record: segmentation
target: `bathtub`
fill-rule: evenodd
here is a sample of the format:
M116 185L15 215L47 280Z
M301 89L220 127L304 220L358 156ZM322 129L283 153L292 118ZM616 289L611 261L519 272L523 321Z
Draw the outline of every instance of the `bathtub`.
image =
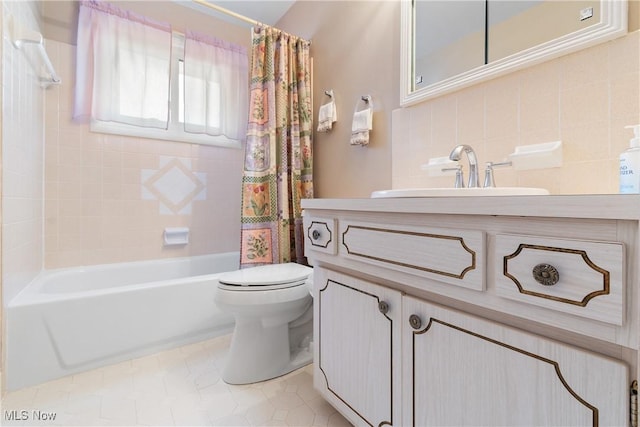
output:
M239 264L239 252L194 257L103 265L45 271L13 299L7 306L6 386L8 390L14 390L75 373L153 353L162 350L230 333L234 324L233 316L217 309L214 299L218 274L237 269Z

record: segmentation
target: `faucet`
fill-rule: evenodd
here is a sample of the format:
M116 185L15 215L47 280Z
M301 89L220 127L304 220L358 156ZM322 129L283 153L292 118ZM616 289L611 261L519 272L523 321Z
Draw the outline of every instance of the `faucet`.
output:
M453 161L459 161L461 157L462 152L466 153L469 164L469 171L468 188L475 188L479 187L479 175L477 157L474 151L471 146L462 144L455 147L450 154L449 159Z
M493 168L497 166L511 166L513 162L509 161L505 161L501 162L487 162L486 164L484 184L484 188L491 188L496 187L495 181L494 179Z
M449 168L445 168L441 169L443 172L452 171L456 171L456 176L455 181L454 188L464 188L464 179L463 175L462 166L458 164L456 167Z

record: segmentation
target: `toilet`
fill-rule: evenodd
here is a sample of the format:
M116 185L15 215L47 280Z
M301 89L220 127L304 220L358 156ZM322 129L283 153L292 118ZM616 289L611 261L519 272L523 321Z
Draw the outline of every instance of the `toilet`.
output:
M313 300L311 294L313 282L313 269L296 263L285 263L254 267L222 274L219 278L215 301L219 308L234 315L235 319L235 327L222 375L222 379L229 384L247 384L268 380L285 374L311 363L313 356L312 342L313 328Z

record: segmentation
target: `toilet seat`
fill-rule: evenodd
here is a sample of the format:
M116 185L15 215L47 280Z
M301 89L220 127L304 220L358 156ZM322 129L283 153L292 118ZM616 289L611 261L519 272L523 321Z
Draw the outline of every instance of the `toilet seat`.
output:
M257 268L251 268L238 270L221 275L218 280L220 289L236 291L265 291L289 288L300 286L305 284L312 271L310 268L294 263L286 263L284 264L276 264L261 266Z

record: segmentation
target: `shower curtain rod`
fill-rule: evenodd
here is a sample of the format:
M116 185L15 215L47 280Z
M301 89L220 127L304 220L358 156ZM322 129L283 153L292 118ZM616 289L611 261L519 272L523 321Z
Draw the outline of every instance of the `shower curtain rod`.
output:
M192 0L193 2L228 15L240 20L244 21L253 25L264 25L257 21L222 7L209 2L204 0Z
M209 2L204 0L191 0L192 2L200 5L217 11L243 21L251 24L255 26L263 26L273 28L287 35L287 36L291 36L302 39L300 37L293 35L269 25L260 22L245 16ZM309 40L307 41L310 43L312 42Z

